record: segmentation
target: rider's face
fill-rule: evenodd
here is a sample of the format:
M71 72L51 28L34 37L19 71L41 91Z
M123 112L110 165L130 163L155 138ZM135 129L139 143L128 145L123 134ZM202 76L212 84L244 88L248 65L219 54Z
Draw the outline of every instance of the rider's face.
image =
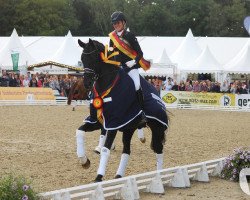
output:
M115 23L114 22L113 26L115 30L115 31L119 32L123 30L124 28L124 26L125 22L121 21L119 21Z

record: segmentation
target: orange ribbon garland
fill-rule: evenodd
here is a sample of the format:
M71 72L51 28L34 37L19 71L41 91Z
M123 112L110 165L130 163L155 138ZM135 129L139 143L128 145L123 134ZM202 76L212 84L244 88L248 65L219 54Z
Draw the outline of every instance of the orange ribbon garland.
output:
M110 88L103 92L101 96L99 96L98 92L97 92L95 87L94 86L94 90L93 90L96 97L97 98L93 98L98 100L97 101L101 99L102 101L101 107L99 103L96 104L99 106L95 107L94 103L94 99L93 101L93 105L97 110L97 118L100 123L103 124L103 120L102 116L103 110L103 98L109 94L112 89L115 85L119 78L119 75L117 75L115 79Z
M107 56L108 49L108 45L105 45L105 55L102 51L100 54L101 58L103 61L103 62L119 66L121 63L117 61L109 60L110 58L115 56L119 54L119 52L117 51L113 52L111 55Z
M111 40L112 40L114 44L119 50L132 59L135 59L137 55L137 52L132 49L126 44L121 40L120 39L115 32L114 30L113 32L109 33L109 36ZM151 65L150 67L151 63L150 62L146 60L142 57L139 61L140 66L146 71L146 70L150 69Z

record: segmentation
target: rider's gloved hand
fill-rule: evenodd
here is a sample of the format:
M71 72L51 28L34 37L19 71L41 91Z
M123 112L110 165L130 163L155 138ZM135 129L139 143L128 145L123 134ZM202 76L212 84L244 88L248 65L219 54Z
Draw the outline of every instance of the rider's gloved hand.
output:
M132 67L136 64L136 61L135 60L131 60L127 62L126 61L126 65L131 68Z

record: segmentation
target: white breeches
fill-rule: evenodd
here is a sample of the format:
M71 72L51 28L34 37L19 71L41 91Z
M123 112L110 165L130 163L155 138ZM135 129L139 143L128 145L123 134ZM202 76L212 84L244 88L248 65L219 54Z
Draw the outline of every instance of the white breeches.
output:
M137 69L131 69L133 70L129 71L128 75L132 78L133 82L134 82L135 88L136 91L140 89L141 85L140 83L140 79L139 70Z

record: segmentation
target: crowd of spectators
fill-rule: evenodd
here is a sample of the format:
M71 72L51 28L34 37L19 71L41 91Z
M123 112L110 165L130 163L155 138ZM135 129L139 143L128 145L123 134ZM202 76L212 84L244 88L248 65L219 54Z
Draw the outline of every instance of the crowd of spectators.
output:
M62 75L56 75L44 74L40 73L32 74L29 71L26 75L22 75L18 73L12 72L6 72L4 69L1 76L0 77L0 87L38 87L51 88L54 90L58 90L61 95L61 96L65 96L67 97L69 95L70 87L76 82L77 78L76 76Z
M159 93L163 90L168 91L182 91L203 92L223 93L244 94L248 94L249 92L249 85L246 83L248 82L236 80L232 82L224 81L222 84L218 82L217 81L213 82L209 80L199 80L201 81L195 80L187 80L186 82L182 81L181 80L179 84L171 78L170 77L165 80L167 81L163 81L162 79L156 77L152 79L148 79L149 82L154 85Z
M187 80L186 82L182 81L178 83L169 77L164 81L160 78L156 77L151 79L147 79L150 83L154 85L159 93L163 90L168 91L181 91L204 92L224 93L243 94L249 94L249 85L244 81L240 81L236 80L232 82L224 81L221 85L218 81L213 82L209 80ZM0 78L0 87L40 87L51 88L54 90L58 90L61 95L67 97L69 93L70 88L77 79L77 76L67 75L56 75L44 74L40 73L32 74L28 71L27 75L22 75L18 73L12 72L6 72L4 69Z

